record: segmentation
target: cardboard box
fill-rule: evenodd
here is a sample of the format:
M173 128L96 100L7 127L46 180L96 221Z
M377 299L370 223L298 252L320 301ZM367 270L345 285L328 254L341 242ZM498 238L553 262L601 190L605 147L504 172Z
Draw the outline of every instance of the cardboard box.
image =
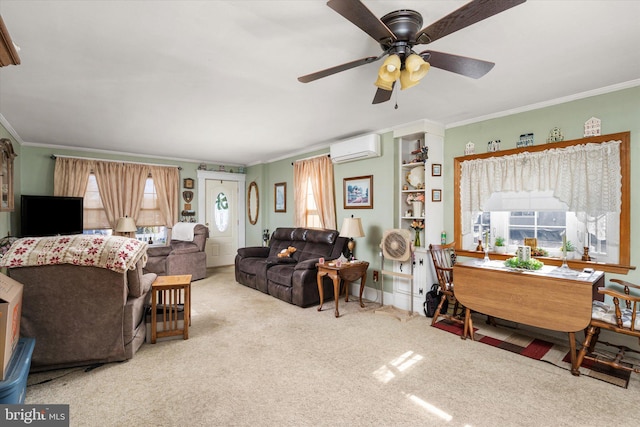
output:
M20 325L23 289L22 284L1 273L0 276L0 356L1 378L4 381L7 374L9 362L20 337Z

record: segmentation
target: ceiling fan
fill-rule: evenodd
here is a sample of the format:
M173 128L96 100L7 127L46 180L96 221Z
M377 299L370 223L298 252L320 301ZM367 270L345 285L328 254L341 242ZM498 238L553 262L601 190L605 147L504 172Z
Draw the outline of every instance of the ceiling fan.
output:
M405 9L390 12L379 19L359 0L328 0L327 5L365 32L379 43L383 51L382 55L366 57L303 76L298 78L299 82L306 83L363 65L377 61L386 56L383 64L380 68L375 84L378 88L373 100L373 104L381 103L389 100L396 82L399 78L402 90L414 86L425 76L431 66L477 79L483 76L493 68L494 63L456 55L428 50L416 54L413 49L415 45L428 44L445 36L525 2L527 0L474 0L421 30L423 22L422 16L416 11Z

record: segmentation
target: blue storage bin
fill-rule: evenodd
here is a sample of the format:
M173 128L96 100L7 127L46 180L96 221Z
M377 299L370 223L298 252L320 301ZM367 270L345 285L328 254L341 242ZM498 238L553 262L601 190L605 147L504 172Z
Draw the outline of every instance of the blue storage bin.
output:
M27 379L30 368L32 354L35 346L35 338L20 338L13 353L8 366L7 375L5 380L0 382L0 404L23 404L25 400L27 383Z

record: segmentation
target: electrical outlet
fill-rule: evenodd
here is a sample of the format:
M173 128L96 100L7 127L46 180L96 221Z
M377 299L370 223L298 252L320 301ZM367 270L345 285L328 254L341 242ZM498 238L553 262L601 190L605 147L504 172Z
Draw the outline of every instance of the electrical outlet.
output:
M424 292L423 288L419 288L419 295L423 295L423 290Z
M379 272L376 270L374 270L373 273L373 280L374 282L378 282L379 278Z

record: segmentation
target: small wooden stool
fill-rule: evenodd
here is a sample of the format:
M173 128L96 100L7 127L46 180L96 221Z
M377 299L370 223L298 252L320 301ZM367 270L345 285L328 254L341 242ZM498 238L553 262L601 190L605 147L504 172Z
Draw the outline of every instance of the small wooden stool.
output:
M191 301L190 288L192 275L175 275L173 276L158 276L152 285L151 320L151 343L155 345L157 338L182 335L184 340L188 339L188 329L190 322L190 311ZM158 332L157 327L158 295L162 304L162 331ZM183 310L183 324L182 328L178 328L179 316L179 305L184 303Z

